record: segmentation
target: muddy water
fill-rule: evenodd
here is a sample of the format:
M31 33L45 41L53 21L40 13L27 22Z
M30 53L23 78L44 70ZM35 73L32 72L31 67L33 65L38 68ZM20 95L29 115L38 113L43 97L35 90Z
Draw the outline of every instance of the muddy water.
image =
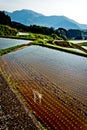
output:
M53 83L58 87L62 89L62 90L66 92L70 95L76 98L83 103L87 104L87 58L71 54L63 52L50 49L43 47L35 46L31 46L22 50L11 53L6 55L2 57L1 58L1 59L5 58L6 59L10 58L10 61L15 59L15 63L16 62L20 64L24 65L27 71L31 68L33 68L36 72L41 74L43 76L48 80Z

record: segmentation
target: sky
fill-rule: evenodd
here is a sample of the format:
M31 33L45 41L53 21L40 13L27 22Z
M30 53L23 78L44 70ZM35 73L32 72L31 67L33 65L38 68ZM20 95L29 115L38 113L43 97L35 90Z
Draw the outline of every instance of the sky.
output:
M12 12L16 10L27 9L35 11L39 13L41 13L48 16L51 15L63 15L74 20L79 23L86 24L87 24L87 0L0 0L0 8L1 12L3 10L7 11Z

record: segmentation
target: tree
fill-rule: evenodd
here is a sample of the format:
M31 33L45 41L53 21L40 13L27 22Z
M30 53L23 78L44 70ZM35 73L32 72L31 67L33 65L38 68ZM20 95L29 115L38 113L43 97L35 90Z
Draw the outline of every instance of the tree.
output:
M80 30L75 29L71 29L69 30L68 31L68 38L71 39L79 39L77 40L82 39L83 39L83 32Z
M0 11L0 24L5 25L11 25L11 18L7 15L3 12L5 11Z

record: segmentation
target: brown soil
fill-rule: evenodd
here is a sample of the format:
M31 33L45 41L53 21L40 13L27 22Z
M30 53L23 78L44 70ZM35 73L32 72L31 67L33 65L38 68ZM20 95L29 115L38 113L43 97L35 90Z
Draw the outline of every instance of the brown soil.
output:
M27 103L27 107L32 109L32 111L34 111L35 116L50 130L87 130L87 115L86 113L87 107L82 104L76 99L72 97L69 97L69 95L63 91L62 91L50 81L49 80L47 81L46 77L44 77L40 74L38 75L37 71L33 70L33 68L32 67L29 71L29 67L27 70L25 66L16 61L6 60L7 59L3 60L2 71L3 72L5 77L11 75L11 81L17 83L16 88L21 94L23 96ZM34 102L33 91L31 90L35 90L41 93L42 95L42 100L40 104L38 100L36 103ZM3 104L4 100L4 98L2 101L3 107L5 110L5 111L8 110L8 107L10 103L7 103ZM8 90L4 89L4 92L2 92L6 94L5 98L10 94L5 92L6 91ZM12 98L9 100L13 99L11 95L10 97ZM16 106L20 104L18 102ZM5 107L6 104L7 106L6 110ZM27 130L26 127L25 130ZM11 115L10 117L12 118ZM24 120L26 120L25 118ZM36 129L35 127L34 129ZM33 130L32 128L31 130ZM13 106L12 107L13 109ZM15 125L15 122L14 123Z
M20 102L18 98L12 90L8 85L6 81L0 73L0 130L40 130L40 128L36 121L29 111L30 110L25 109L24 105Z

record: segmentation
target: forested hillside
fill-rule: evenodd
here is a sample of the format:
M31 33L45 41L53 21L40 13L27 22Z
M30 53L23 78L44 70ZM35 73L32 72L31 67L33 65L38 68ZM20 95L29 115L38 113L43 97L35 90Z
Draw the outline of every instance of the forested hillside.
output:
M11 20L10 16L7 15L3 12L5 11L0 11L0 24L5 25L11 25Z
M32 10L23 9L21 10L16 10L12 12L9 12L5 11L6 15L7 14L11 17L12 21L18 22L25 25L29 26L32 25L36 25L43 26L52 27L56 29L58 28L73 29L87 29L87 25L81 24L80 24L72 19L71 19L67 17L62 15L60 16L55 15L47 16L44 15L39 13Z
M57 37L55 38L67 40L68 39L79 40L83 39L87 39L87 30L71 29L68 30L63 28L58 28L56 29L52 27L49 27L37 25L33 25L27 26L17 22L11 21L11 20L10 16L6 15L5 12L1 11L0 12L0 35L4 36L9 35L16 35L18 29L18 32L28 32L46 35L49 35L53 37L53 38ZM6 27L9 26L11 27ZM12 27L12 31L11 29ZM6 25L8 26L5 26ZM14 28L16 29L13 29Z
M13 36L17 34L17 29L10 27L11 25L11 18L2 11L0 11L0 36Z

